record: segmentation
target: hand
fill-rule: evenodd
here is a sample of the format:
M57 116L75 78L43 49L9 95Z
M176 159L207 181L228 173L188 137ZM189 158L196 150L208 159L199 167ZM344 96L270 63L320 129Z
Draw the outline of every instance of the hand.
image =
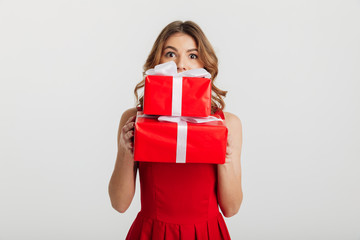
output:
M124 125L121 130L119 145L119 147L121 147L127 151L132 155L133 155L134 139L134 129L136 116L131 116Z
M232 138L230 134L230 132L228 132L227 141L226 154L225 163L227 163L231 162L231 159L230 158L232 154Z

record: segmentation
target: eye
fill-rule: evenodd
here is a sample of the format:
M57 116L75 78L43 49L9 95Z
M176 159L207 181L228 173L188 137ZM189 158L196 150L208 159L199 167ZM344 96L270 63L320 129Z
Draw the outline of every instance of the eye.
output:
M165 56L168 57L175 57L175 53L170 51L166 53Z
M190 58L193 59L197 59L199 57L195 54L190 54Z

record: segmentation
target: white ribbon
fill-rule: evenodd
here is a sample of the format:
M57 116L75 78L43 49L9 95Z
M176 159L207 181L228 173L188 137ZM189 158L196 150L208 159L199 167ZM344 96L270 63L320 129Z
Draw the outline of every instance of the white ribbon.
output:
M162 64L156 65L154 69L150 69L145 72L146 76L147 75L173 76L172 89L172 116L181 116L182 92L182 83L183 77L198 77L211 78L211 74L202 68L193 69L178 73L177 70L177 66L174 61L170 61Z
M174 116L181 116L182 102L182 77L176 76L173 77L172 86L172 111L171 115Z
M177 124L177 138L176 159L176 163L186 163L186 158L187 138L187 122L197 123L201 123L215 121L224 121L221 119L217 118L213 116L205 117L199 117L169 116L160 116L159 118L158 116L158 121L176 122Z
M221 119L213 116L203 117L198 117L176 116L159 116L158 119L160 121L174 122L178 123L182 121L194 123L201 123L215 121L224 121Z
M211 74L208 72L203 68L201 68L193 69L178 73L177 70L177 66L175 62L172 61L161 64L155 66L154 69L150 69L145 72L146 75L152 75L169 76L194 77L198 77L211 78Z

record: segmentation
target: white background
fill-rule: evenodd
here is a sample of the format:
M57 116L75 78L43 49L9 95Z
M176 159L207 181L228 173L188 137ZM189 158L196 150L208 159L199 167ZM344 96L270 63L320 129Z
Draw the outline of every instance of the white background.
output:
M226 101L226 110L237 115L243 124L242 175L244 198L240 211L233 217L225 219L232 238L245 240L280 239L360 239L360 147L360 96L360 0L288 1L284 0L222 1L117 1L113 0L21 1L0 0L0 114L1 120L0 159L0 240L124 239L131 224L140 208L139 184L130 208L123 215L112 209L107 189L116 158L116 140L119 121L123 111L134 106L133 89L142 76L142 67L158 34L169 23L175 20L192 20L199 24L213 45L219 58L218 87L229 91Z

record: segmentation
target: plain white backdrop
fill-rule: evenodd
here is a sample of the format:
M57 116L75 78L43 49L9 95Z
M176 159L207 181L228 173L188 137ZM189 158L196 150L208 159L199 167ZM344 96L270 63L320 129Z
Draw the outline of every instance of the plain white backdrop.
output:
M119 121L123 111L135 105L133 89L142 76L142 67L158 34L169 23L175 20L192 20L200 25L214 47L219 59L219 75L216 81L219 87L228 91L226 111L236 114L243 123L242 173L244 198L240 211L233 217L225 219L232 239L256 240L269 239L322 239L331 240L360 239L360 108L360 0L270 1L263 0L245 1L159 1L72 0L56 1L20 1L0 0L0 123L0 240L35 240L124 239L131 224L140 208L139 182L137 178L137 190L130 208L123 215L112 209L107 189L116 158L116 140Z

